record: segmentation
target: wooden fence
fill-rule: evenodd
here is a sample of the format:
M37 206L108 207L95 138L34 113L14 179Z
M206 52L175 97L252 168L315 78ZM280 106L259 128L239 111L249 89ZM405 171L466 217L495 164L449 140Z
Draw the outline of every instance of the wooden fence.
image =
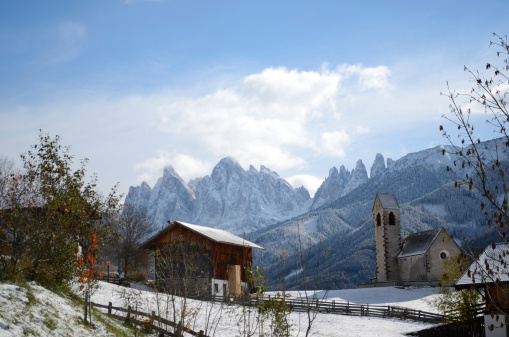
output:
M184 333L194 336L203 337L208 337L203 330L196 332L182 325L181 322L177 323L171 321L156 315L154 311L149 314L132 309L129 305L127 309L119 307L114 307L111 302L107 305L92 302L92 307L104 308L108 310L107 314L110 316L128 323L133 323L145 327L148 331L153 330L166 334L170 336L182 337ZM173 327L175 331L169 331L154 323L154 321ZM114 310L128 313L126 316L117 315L112 312ZM148 318L144 320L137 320L132 316L142 316Z
M289 306L291 311L306 311L310 310L315 311L335 314L389 318L394 318L417 321L429 323L441 323L448 320L448 316L439 314L395 306L381 305L373 305L367 304L363 305L346 302L337 302L333 300L311 299L287 299L286 302ZM261 300L256 298L226 298L219 296L213 297L213 301L220 302L227 300L234 303L246 306L257 306ZM269 295L270 298L263 300L267 302L271 299Z
M98 276L94 278L100 281L101 281L118 285L124 285L129 286L129 283L134 281L135 280L131 277L127 278L121 278L117 275L113 275L107 276L108 275L104 275L101 277Z

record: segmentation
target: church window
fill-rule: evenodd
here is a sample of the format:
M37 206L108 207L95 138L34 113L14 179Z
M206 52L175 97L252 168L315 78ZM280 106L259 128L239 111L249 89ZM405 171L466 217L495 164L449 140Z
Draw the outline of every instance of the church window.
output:
M389 215L389 225L390 225L394 226L395 224L395 216L393 212L390 212Z
M444 252L443 250L440 254L440 258L443 260L445 260L449 258L449 254L448 252L444 250Z
M379 212L376 217L376 224L377 226L381 226L381 217Z

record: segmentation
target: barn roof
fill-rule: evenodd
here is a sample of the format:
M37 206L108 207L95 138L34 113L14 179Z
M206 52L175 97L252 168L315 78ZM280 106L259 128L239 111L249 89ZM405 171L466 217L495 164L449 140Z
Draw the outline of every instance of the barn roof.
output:
M176 226L181 226L186 228L215 242L258 249L264 250L266 249L240 237L233 234L225 230L191 224L180 221L175 221L170 223L167 227L163 229L149 239L144 243L142 245L143 248L147 248L152 243L168 231Z
M459 278L455 284L456 289L467 288L473 285L476 286L480 286L487 283L494 283L498 281L508 283L509 281L509 245L504 243L494 244L495 248L490 244L478 258L478 259L471 264L467 271Z
M402 247L401 251L397 257L400 258L409 256L425 254L429 249L440 233L444 228L438 228L431 230L409 234L403 238L402 243Z
M379 199L381 203L383 208L388 209L398 209L400 208L396 198L394 194L390 194L378 193L377 196Z

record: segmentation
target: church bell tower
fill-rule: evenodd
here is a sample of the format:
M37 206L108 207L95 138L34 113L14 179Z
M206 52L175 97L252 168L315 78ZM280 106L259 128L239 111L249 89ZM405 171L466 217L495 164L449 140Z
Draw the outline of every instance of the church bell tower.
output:
M398 281L398 268L397 255L399 254L401 245L400 226L400 210L398 202L393 194L383 194L379 193L376 196L373 208L374 229L375 237L376 265L376 274L377 282Z

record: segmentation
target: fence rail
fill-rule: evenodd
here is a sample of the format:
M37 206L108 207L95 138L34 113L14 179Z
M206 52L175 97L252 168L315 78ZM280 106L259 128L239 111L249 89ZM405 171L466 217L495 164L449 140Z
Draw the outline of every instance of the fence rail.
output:
M346 302L337 302L333 300L311 299L286 299L286 302L289 306L291 311L306 311L310 310L335 314L389 318L396 318L431 323L441 323L448 320L448 316L424 311L411 309L397 306L372 305L368 304L363 305ZM215 302L222 302L226 300L235 303L247 306L257 306L262 300L257 298L226 298L219 296L215 296L211 299ZM272 298L269 298L262 301L268 302Z
M181 322L177 323L156 315L154 311L151 313L147 313L135 310L130 307L126 308L112 306L111 302L107 305L91 302L92 306L95 307L108 309L107 314L112 317L121 320L128 322L133 322L139 325L146 326L153 330L173 336L181 337L185 333L195 336L202 337L209 337L205 335L203 330L196 332L182 325ZM154 324L154 321L173 327L174 331L169 331L161 327ZM148 318L148 320L136 320L132 315L144 316ZM117 315L112 312L114 310L128 313L126 316Z

